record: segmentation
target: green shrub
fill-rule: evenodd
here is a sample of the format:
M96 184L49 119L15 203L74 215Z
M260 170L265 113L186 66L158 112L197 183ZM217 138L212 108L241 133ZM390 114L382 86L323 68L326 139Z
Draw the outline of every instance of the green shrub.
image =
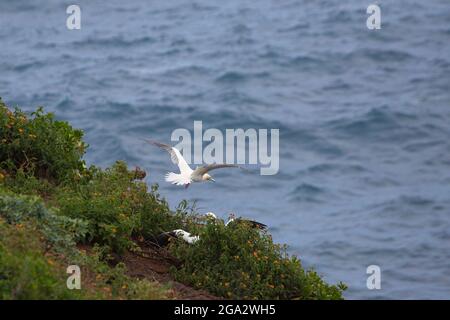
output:
M58 182L79 177L85 169L85 163L81 159L87 146L82 140L83 132L72 128L66 121L56 121L51 113L44 114L43 109L39 108L28 117L27 114L17 109L11 112L0 99L0 168L13 175L20 170L38 177L53 180Z
M110 258L106 248L95 246L90 254L78 250L75 245L78 238L84 237L87 225L81 220L57 215L51 210L47 209L39 198L27 196L15 195L0 188L0 299L106 299L167 299L170 295L169 288L147 280L133 279L127 276L124 265L119 263L112 268L109 263ZM68 290L66 286L67 275L64 269L70 264L75 264L80 266L82 270L82 290Z
M160 232L169 230L180 225L181 216L172 214L169 209L167 203L159 198L156 186L149 192L146 183L134 180L134 172L128 170L126 164L122 162L118 162L107 170L91 169L92 177L88 183L80 183L74 188L70 186L59 189L56 198L56 204L60 209L60 213L69 217L82 219L88 222L87 241L107 245L114 251L120 252L133 246L132 236L145 236L154 235Z
M80 292L68 290L66 286L66 275L63 268L59 267L53 259L45 254L46 247L39 239L39 232L32 226L27 223L14 225L7 224L4 219L0 217L0 300L11 299L72 299L80 297Z
M18 224L33 221L38 227L48 242L55 250L67 252L71 248L75 246L76 242L83 238L87 230L87 223L83 220L56 215L52 210L47 209L40 198L33 196L28 196L8 194L0 194L0 216L7 222L11 224Z
M13 176L5 172L0 182L4 184L5 188L17 194L32 195L41 196L44 198L48 198L53 194L56 187L46 179L40 179L34 176L32 173L26 172L22 169L18 169Z
M334 286L328 285L313 271L305 271L297 257L289 257L285 248L273 243L271 238L268 234L259 232L244 224L237 224L226 228L223 223L215 222L209 222L203 227L198 227L194 232L200 235L200 240L192 246L180 241L170 246L171 253L183 261L183 266L177 270L172 270L178 280L209 291L214 294L228 298L239 299L341 299L343 286Z
M10 224L5 219L0 217L0 300L13 299L37 299L41 300L56 299L167 299L172 294L168 287L152 281L129 278L125 273L125 267L121 263L112 268L102 259L103 253L100 249L94 248L93 253L89 255L80 252L76 255L70 254L71 258L67 259L49 249L47 242L40 229L32 220L27 220L17 224ZM69 290L66 285L68 275L65 271L69 264L78 264L81 268L81 290Z

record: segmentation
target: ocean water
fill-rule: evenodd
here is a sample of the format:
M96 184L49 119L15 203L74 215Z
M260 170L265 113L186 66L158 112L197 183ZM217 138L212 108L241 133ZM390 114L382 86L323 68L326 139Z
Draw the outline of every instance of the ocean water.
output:
M119 158L146 169L148 183L160 182L162 194L174 205L182 199L195 200L201 212L212 211L225 219L230 211L267 223L275 240L289 245L289 252L300 256L306 266L313 267L329 282L343 281L350 287L344 296L349 299L383 299L450 298L450 5L446 0L377 1L381 8L382 30L370 31L366 26L368 2L300 0L222 1L75 1L81 8L81 30L68 31L66 27L66 7L74 1L0 1L0 96L10 105L18 105L29 111L40 105L83 130L89 146L86 161L106 167ZM218 183L193 185L186 190L164 183L164 174L174 168L165 152L142 143L143 136L170 143L171 132L177 128L193 129L193 120L202 120L204 128L278 128L280 132L280 170L277 175L267 176L220 169L213 173ZM366 268L373 264L381 267L381 290L368 290Z

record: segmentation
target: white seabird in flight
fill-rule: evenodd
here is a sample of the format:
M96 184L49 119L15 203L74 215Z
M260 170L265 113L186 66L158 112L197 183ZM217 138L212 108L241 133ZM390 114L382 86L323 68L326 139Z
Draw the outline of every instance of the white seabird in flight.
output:
M179 174L172 172L168 172L165 177L165 181L178 185L184 185L186 189L192 182L203 182L207 181L216 182L208 173L209 171L220 168L239 167L238 165L228 164L211 164L197 167L195 170L192 170L183 157L178 149L169 145L150 140L144 140L151 144L161 148L167 151L171 155L171 159L174 164L178 165L180 172Z

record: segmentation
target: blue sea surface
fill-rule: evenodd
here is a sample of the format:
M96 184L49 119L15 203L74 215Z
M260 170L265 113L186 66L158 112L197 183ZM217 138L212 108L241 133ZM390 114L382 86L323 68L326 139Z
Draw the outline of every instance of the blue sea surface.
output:
M174 207L181 199L196 200L200 212L212 211L225 219L231 211L268 224L275 241L288 244L290 253L298 255L306 266L313 267L331 284L343 280L349 287L344 296L349 299L450 299L450 3L445 0L377 1L381 8L381 30L368 30L366 25L368 1L275 0L185 1L98 1L76 0L81 9L81 30L67 30L66 9L72 2L56 0L34 1L0 1L0 95L6 103L30 111L40 105L84 131L90 147L86 156L88 163L107 167L119 159L146 169L148 183L160 183L162 193ZM225 169L213 172L216 184L196 184L186 189L164 183L165 172L175 169L166 153L142 142L145 137L169 143L172 131L177 128L193 129L193 120L202 120L204 128L278 128L280 132L280 170L277 175L264 176ZM381 267L381 290L368 290L366 269L370 264Z

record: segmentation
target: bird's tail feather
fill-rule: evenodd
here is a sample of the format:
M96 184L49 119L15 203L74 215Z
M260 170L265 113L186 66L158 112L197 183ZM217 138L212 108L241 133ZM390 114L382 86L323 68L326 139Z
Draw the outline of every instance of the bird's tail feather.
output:
M180 185L184 185L188 183L189 182L185 181L187 179L184 179L182 175L171 172L168 172L165 176L165 180L173 184Z

